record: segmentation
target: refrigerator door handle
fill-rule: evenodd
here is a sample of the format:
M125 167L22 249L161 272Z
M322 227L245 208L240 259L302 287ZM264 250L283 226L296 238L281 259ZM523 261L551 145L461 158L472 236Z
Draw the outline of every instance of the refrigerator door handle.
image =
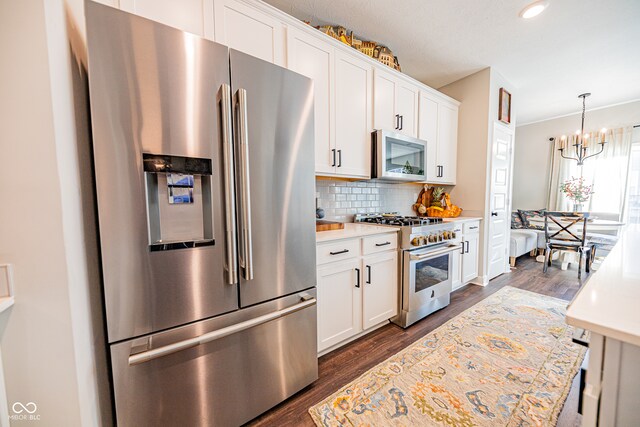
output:
M240 264L243 269L243 275L246 280L252 280L254 276L253 268L252 237L250 195L249 153L248 140L247 99L247 93L245 89L238 89L236 93L236 100L237 106L236 110L237 130L236 135L238 136L240 144L240 158L241 188L241 217L242 253L243 253Z
M231 107L231 87L227 84L222 84L220 91L220 98L222 119L223 161L225 183L225 217L226 257L228 273L227 284L232 285L236 283L237 271L236 221L234 209L235 201L234 154L232 140L232 129L233 125Z
M311 306L315 305L317 301L315 297L309 298L305 295L301 295L301 302L290 307L263 315L250 320L212 331L196 337L174 343L154 349L135 354L129 356L128 363L131 366L139 364L171 354L232 335L293 313Z

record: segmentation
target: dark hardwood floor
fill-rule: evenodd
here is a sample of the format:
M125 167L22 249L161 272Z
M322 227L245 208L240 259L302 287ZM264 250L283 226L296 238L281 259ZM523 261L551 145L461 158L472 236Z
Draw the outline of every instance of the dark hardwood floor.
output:
M542 264L535 262L535 258L525 255L518 259L515 267L510 274L504 274L491 281L487 287L467 285L452 293L450 305L413 325L406 330L391 324L382 327L371 333L324 356L319 359L319 379L309 386L287 400L248 424L252 426L315 426L307 411L310 407L373 367L411 344L458 314L494 293L506 285L570 301L581 286L575 267L563 272L555 262L545 275ZM557 425L564 427L580 425L580 417L577 413L578 397L577 375ZM590 276L583 273L582 284Z

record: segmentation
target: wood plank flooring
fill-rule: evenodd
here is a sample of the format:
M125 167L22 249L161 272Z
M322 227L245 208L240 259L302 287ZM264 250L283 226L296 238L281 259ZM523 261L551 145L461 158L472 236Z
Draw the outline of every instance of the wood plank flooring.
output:
M307 411L312 406L362 374L369 369L400 351L458 314L494 293L506 285L570 301L581 286L575 267L563 272L555 262L545 275L542 264L535 262L535 258L526 255L519 258L511 273L502 275L493 280L486 287L468 285L453 292L450 305L444 309L429 316L405 330L395 325L389 324L349 344L324 356L319 359L319 379L309 386L276 407L250 422L249 426L315 426ZM557 425L564 427L580 425L580 417L577 413L578 397L577 376ZM582 284L588 279L589 275L583 273Z

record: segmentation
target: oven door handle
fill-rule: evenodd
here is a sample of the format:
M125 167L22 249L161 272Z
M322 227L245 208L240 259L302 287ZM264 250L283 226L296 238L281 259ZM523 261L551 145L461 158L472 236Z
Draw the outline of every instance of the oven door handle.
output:
M458 249L458 247L456 246L448 246L446 249L430 252L419 255L410 255L410 259L413 261L417 261L422 260L433 258L437 256L443 255L454 251Z

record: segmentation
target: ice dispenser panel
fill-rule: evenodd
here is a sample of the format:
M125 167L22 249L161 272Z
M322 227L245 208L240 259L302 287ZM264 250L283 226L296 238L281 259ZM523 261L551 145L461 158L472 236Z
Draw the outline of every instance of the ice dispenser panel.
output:
M212 201L211 193L212 163L210 159L206 159L164 155L157 155L145 153L143 157L146 186L146 193L149 245L151 251L169 250L189 248L216 244L213 234Z

